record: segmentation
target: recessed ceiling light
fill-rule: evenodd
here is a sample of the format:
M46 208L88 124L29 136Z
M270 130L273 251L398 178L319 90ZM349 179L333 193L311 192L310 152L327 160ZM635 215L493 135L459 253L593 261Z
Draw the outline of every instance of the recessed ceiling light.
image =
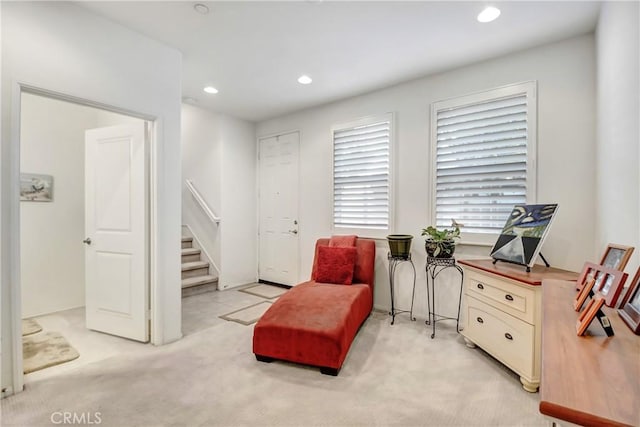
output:
M477 19L479 22L484 23L490 22L496 19L500 16L501 11L497 8L496 7L488 6L483 11L478 14Z
M193 7L195 11L201 14L205 15L209 13L209 7L204 4L200 3L196 3Z
M206 93L213 94L217 94L219 92L216 88L211 86L208 86L203 89Z
M312 83L312 79L308 76L307 75L303 75L298 78L298 83L306 85Z

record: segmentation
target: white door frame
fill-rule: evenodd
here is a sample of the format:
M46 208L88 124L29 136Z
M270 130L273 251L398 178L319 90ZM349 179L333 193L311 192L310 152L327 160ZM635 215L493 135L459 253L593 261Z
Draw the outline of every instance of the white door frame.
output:
M10 249L8 266L10 278L10 304L11 354L2 357L11 357L13 390L6 390L6 395L21 392L24 386L22 339L21 323L22 317L20 265L20 204L19 193L20 171L20 141L21 95L24 92L59 100L96 108L141 119L150 122L149 154L149 167L147 174L149 185L149 216L147 225L149 230L149 283L151 330L151 344L160 344L163 334L162 326L159 321L158 288L155 272L158 261L155 249L157 216L157 187L156 183L157 157L157 133L158 121L157 117L93 101L16 81L12 88L10 157L9 183L11 188L10 201L10 229L16 231L10 234Z

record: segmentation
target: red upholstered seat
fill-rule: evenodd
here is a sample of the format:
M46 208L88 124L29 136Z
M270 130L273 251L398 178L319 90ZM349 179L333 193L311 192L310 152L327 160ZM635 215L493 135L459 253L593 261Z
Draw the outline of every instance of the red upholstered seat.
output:
M295 286L277 300L254 326L253 351L259 360L268 361L272 359L279 359L322 367L324 373L337 374L348 352L352 341L361 325L371 312L373 305L373 290L375 255L375 242L369 239L356 239L357 256L353 284L349 285L328 284L311 281ZM328 245L330 239L319 239L315 247ZM314 260L313 278L316 271L316 260Z

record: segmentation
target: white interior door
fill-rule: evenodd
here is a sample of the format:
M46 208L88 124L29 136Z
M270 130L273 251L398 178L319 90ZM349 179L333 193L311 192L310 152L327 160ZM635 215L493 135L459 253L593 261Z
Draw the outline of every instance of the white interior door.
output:
M85 197L86 263L86 326L90 329L144 342L149 341L148 302L147 213L148 197L146 177L147 165L145 122L137 124L87 130L85 138Z
M298 283L299 248L298 229L298 178L299 133L295 132L274 137L261 139L259 144L260 182L260 222L259 276L261 280L288 285L294 285Z

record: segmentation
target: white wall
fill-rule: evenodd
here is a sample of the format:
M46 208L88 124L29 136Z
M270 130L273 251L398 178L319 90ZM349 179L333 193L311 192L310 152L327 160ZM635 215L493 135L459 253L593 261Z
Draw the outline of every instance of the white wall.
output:
M543 249L544 256L556 267L578 270L586 259L593 259L595 222L593 189L595 184L595 55L593 35L585 35L420 79L371 93L259 123L256 135L261 136L293 129L301 129L300 170L300 203L301 280L309 277L313 255L313 244L318 237L331 235L331 142L330 129L333 124L390 111L396 114L395 180L396 218L394 232L414 234L412 253L418 273L416 302L419 316L426 317L424 248L420 230L431 223L427 189L429 173L429 107L432 102L524 81L538 80L538 202L559 202L560 210ZM388 249L385 241L380 241L378 248L375 301L377 307L389 307L388 274L386 256ZM408 308L411 276L406 265L397 271L401 308ZM446 310L457 307L457 286L445 286L442 295ZM488 255L490 247L458 247L459 255Z
M53 175L54 182L54 197L51 203L24 201L20 203L20 215L22 316L25 318L84 305L84 249L82 244L84 229L84 130L95 126L97 115L95 110L31 94L23 94L21 114L21 172Z
M633 278L640 256L640 175L638 171L640 162L640 36L639 32L640 8L638 2L603 2L596 35L597 45L597 68L598 72L597 89L597 170L596 205L597 219L596 249L599 257L608 243L617 243L636 247L635 253L626 270Z
M85 305L84 236L84 162L85 130L140 120L85 106L23 92L21 101L20 132L20 170L25 173L40 173L52 175L54 180L54 199L52 203L32 202L20 202L20 214L22 317L26 318Z
M222 201L221 248L222 268L220 280L221 290L257 281L257 205L256 176L257 164L255 130L255 126L251 123L224 115L221 119L222 129L222 174L221 189Z
M182 217L184 225L188 225L219 269L219 289L225 289L253 282L256 278L256 164L255 129L252 123L215 113L183 103L182 134L182 152L183 180L192 179L196 187L213 210L222 220L219 225L212 224L195 201L183 183L183 198Z
M14 330L17 336L19 325L13 326L12 319L19 316L20 295L16 285L19 281L19 228L11 226L18 222L17 179L19 170L18 135L19 84L25 84L123 109L156 118L155 176L156 182L156 218L153 225L156 236L153 249L156 259L152 266L155 285L152 291L152 341L158 345L181 338L180 272L180 143L181 56L179 52L105 19L98 17L71 3L53 2L2 2L2 147L0 163L2 220L0 228L2 300L2 387L11 392L21 387L21 375L12 378L13 363L19 364L18 354L12 346Z

